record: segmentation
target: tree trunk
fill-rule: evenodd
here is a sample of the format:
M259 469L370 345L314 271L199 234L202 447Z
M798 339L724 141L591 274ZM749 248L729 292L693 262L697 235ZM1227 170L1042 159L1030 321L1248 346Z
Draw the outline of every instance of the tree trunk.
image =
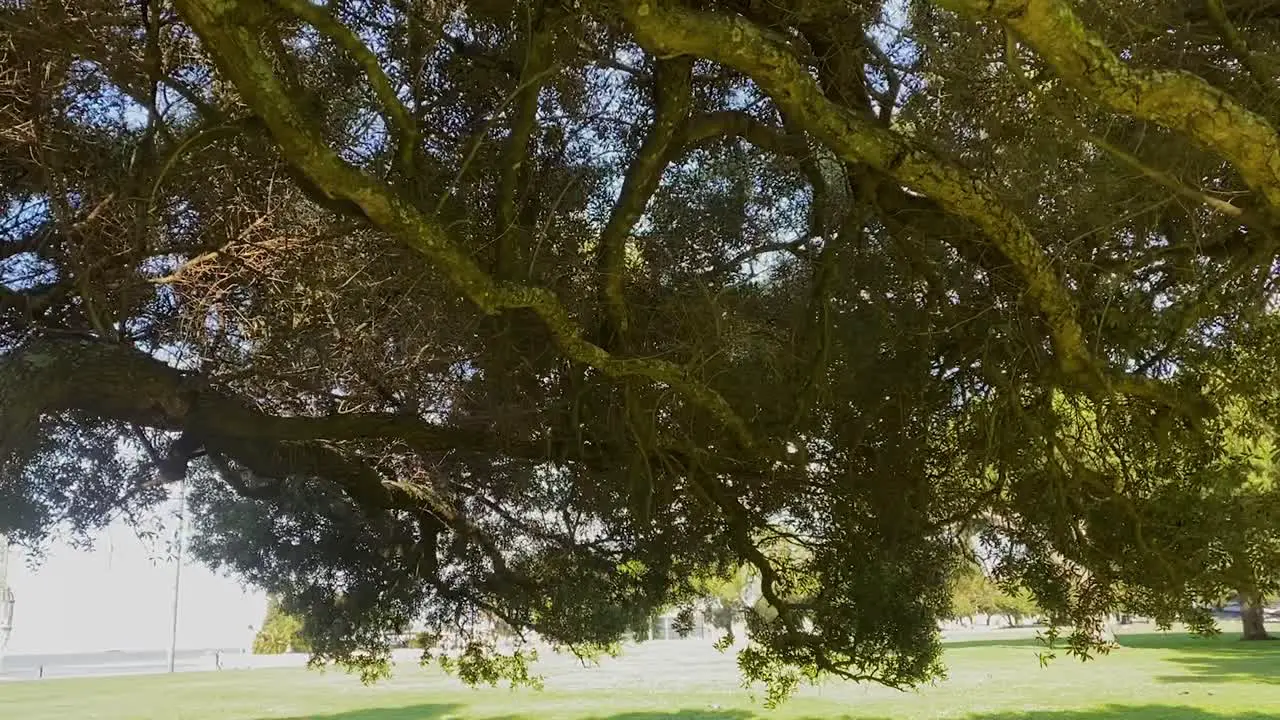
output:
M1267 640L1271 639L1266 630L1264 620L1263 602L1261 595L1255 592L1240 592L1241 617L1243 628L1242 640Z

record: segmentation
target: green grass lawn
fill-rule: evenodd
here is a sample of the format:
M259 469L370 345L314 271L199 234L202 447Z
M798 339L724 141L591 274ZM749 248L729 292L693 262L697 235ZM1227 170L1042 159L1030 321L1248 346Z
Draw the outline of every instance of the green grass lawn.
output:
M394 680L367 688L346 675L287 669L235 671L124 678L53 680L0 684L0 720L539 720L546 718L573 720L781 720L958 718L964 720L1280 720L1280 642L1244 644L1229 635L1210 640L1155 633L1121 635L1121 649L1088 663L1062 658L1041 669L1035 642L994 631L984 640L951 643L946 654L951 677L944 682L909 693L841 683L809 689L777 711L765 711L735 684L731 663L708 649L684 643L648 643L622 659L585 671L551 663L545 691L465 688L433 671L402 671Z

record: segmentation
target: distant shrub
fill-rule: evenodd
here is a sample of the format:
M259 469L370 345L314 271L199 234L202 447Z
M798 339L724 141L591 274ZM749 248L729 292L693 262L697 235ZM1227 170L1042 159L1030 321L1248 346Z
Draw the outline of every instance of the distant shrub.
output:
M286 612L277 600L273 598L269 601L266 614L261 628L254 639L252 649L255 654L279 654L295 652L310 652L309 644L303 634L303 623L301 619Z
M439 645L441 640L440 636L433 633L423 632L419 632L410 637L407 645L409 648L425 650L432 649Z

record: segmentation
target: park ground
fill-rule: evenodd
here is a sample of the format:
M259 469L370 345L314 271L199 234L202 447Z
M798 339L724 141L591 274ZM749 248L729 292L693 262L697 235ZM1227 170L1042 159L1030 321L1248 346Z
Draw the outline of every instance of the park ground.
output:
M628 650L621 658L584 671L562 657L545 661L546 690L469 689L434 670L401 670L393 680L367 687L342 673L275 669L118 678L54 680L0 684L0 719L45 720L694 720L913 720L928 718L985 720L1280 720L1280 643L1241 643L1229 629L1220 638L1198 639L1181 633L1129 632L1118 637L1122 646L1107 656L1084 663L1063 656L1042 667L1036 655L1043 649L1023 632L995 631L947 643L948 680L906 694L883 688L834 683L807 689L778 710L766 710L737 684L732 660L695 641L651 642Z

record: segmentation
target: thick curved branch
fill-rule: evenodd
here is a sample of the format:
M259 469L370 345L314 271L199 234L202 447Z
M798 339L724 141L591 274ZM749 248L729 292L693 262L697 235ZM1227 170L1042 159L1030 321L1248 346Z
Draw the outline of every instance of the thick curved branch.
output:
M45 414L63 412L133 423L157 429L239 440L251 438L274 442L338 441L368 439L396 439L423 455L441 455L451 452L506 453L533 460L545 456L545 446L536 442L502 441L470 431L432 425L410 415L382 413L356 413L321 416L275 416L256 409L251 403L212 388L201 377L178 370L127 345L108 343L81 336L47 336L35 339L12 354L0 358L0 439L15 437Z
M628 167L622 188L600 237L597 253L597 264L601 279L601 298L606 310L607 323L601 337L605 348L623 347L629 323L625 297L625 253L626 241L658 186L664 171L681 145L681 136L688 120L692 100L693 64L690 58L656 60L654 85L655 115L654 120L637 154Z
M545 288L497 283L444 232L443 228L388 186L344 162L327 143L317 127L298 108L277 75L271 58L262 46L260 28L240 23L247 18L239 0L179 0L177 7L216 59L220 69L236 86L246 103L263 118L288 162L328 195L356 204L375 226L428 257L462 294L491 315L505 309L527 308L543 320L563 353L572 360L591 366L610 377L640 377L669 386L728 428L739 444L749 448L755 444L745 422L718 392L690 377L684 367L660 359L620 359L584 338L581 328L554 294Z
M763 149L798 158L818 194L827 184L803 136L787 133L738 111L722 111L692 118L686 133L686 142L695 145L722 137L740 137ZM927 232L937 237L942 237L968 255L972 255L975 248L965 232L959 240L953 223L947 219L947 212L955 214L956 210L938 197L924 197L907 193L895 185L882 183L877 186L874 205L881 211L917 227L923 219L930 228ZM1111 390L1178 408L1190 416L1200 417L1209 412L1201 398L1185 397L1173 394L1159 383L1140 376L1109 372L1104 368L1090 364L1075 378L1087 387L1096 387L1099 380ZM1027 281L1024 266L1014 261L1015 270ZM1011 260L1002 244L992 242L993 246ZM1027 232L1027 239L1035 242Z
M941 6L971 16L1000 21L1034 49L1063 80L1080 92L1118 113L1153 122L1171 130L1184 132L1232 163L1248 186L1264 198L1273 217L1280 217L1280 137L1269 121L1194 74L1178 71L1162 71L1130 66L1084 25L1067 0L934 0Z
M545 439L498 437L463 428L431 424L411 415L388 413L353 413L318 416L276 416L257 409L252 402L209 386L203 377L178 370L127 345L103 342L83 335L45 335L32 340L11 354L0 357L0 459L37 431L41 417L66 412L81 418L113 421L182 434L155 463L163 470L179 477L181 468L201 450L234 460L264 478L313 475L341 481L349 492L382 493L383 478L326 447L325 443L366 440L400 442L425 459L464 455L542 462L557 451ZM770 472L731 457L699 460L714 471L736 474ZM599 451L570 459L590 467L609 470L619 460L602 447ZM680 464L692 462L682 454L671 455Z
M1016 82L1082 139L1107 153L1117 160L1177 194L1197 204L1202 204L1214 211L1265 231L1266 225L1262 218L1254 217L1243 209L1219 198L1210 195L1187 185L1166 171L1153 167L1132 153L1095 134L1072 114L1063 110L1053 99L1046 97L1024 73L1019 60L1013 36L1008 35L1006 45L1006 63Z
M696 116L690 119L683 138L687 147L697 147L717 139L728 137L739 137L760 148L781 155L803 158L809 154L810 149L803 135L786 133L783 129L768 124L740 110L723 110Z
M283 442L247 437L230 438L218 435L209 435L204 438L204 445L209 454L230 457L259 477L281 479L294 477L323 479L340 487L363 511L372 515L393 508L415 508L420 504L417 498L392 484L389 478L370 464L351 457L320 442Z
M482 436L434 426L408 416L361 414L314 417L280 417L261 412L250 403L209 387L201 377L180 371L129 346L78 336L43 336L0 359L0 462L10 460L12 451L20 451L38 430L41 418L65 412L77 418L110 421L180 433L163 454L146 444L162 480L171 482L185 475L190 461L202 454L232 459L262 478L317 477L336 484L366 512L377 512L396 505L413 506L413 499L395 491L377 469L333 449L327 442L375 438L402 441L424 455L442 456L455 451L492 453L499 451ZM516 444L518 450L532 457L538 449L534 443Z
M528 39L524 62L519 76L514 111L509 134L503 147L500 164L502 171L497 200L496 257L494 272L499 279L512 279L520 244L528 229L520 227L519 217L520 191L523 177L527 179L530 144L536 124L540 93L549 74L551 37L539 18Z
M383 107L385 119L398 135L398 153L402 172L411 173L419 139L419 133L413 115L405 105L383 69L377 57L354 32L323 8L307 0L276 0L279 4L329 38L351 55L364 71L376 96Z
M697 11L648 0L618 0L641 45L658 54L689 54L709 58L747 74L772 97L784 114L813 135L846 161L863 163L932 198L950 212L971 220L1018 270L1030 298L1047 322L1062 371L1081 384L1093 384L1100 369L1088 350L1072 298L1051 265L1044 249L1017 214L1003 204L995 191L958 168L911 144L907 139L880 126L873 116L839 105L826 97L808 69L794 54L786 38L759 27L744 18Z
M420 452L441 455L456 449L483 451L476 436L432 426L411 417L368 414L315 417L278 417L261 412L247 402L208 387L201 377L181 372L129 346L73 336L45 336L0 359L0 459L24 445L45 415L60 413L182 433L156 464L163 478L174 479L184 474L188 462L202 449L233 460L264 478L317 477L338 483L363 509L382 510L394 501L379 472L328 447L322 442L372 438L399 439Z

